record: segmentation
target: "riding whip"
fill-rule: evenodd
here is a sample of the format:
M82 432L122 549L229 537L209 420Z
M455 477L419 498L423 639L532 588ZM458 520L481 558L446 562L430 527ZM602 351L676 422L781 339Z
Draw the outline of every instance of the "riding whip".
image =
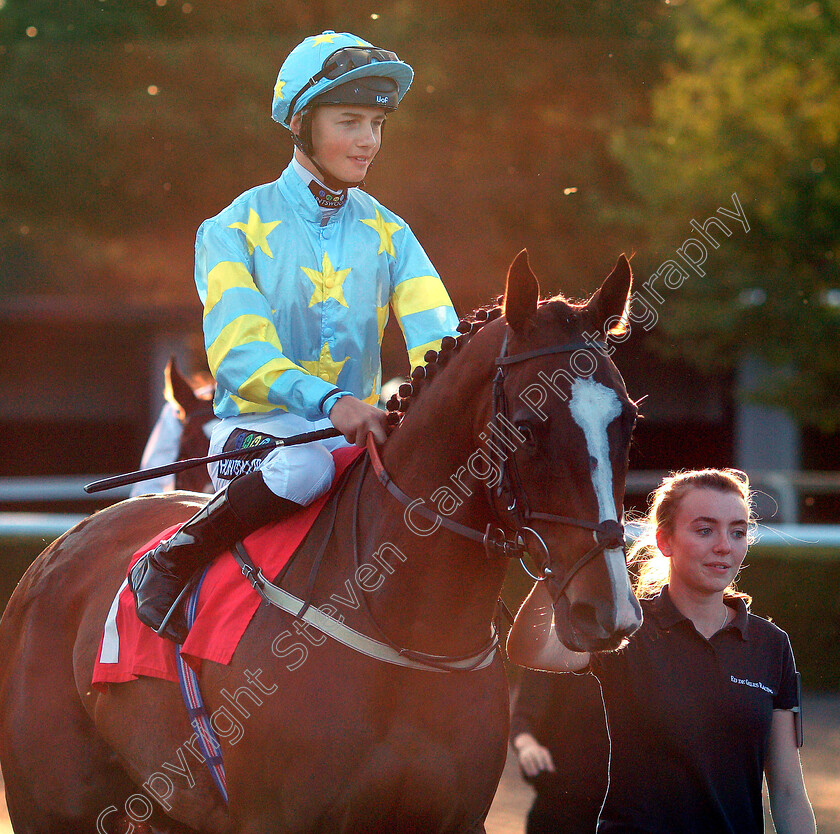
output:
M161 466L110 477L93 482L84 486L84 490L89 494L162 476L177 473L198 466L217 461L259 453L276 448L314 442L338 436L342 433L335 428L331 427L284 438L278 438L270 442L208 456L188 459Z

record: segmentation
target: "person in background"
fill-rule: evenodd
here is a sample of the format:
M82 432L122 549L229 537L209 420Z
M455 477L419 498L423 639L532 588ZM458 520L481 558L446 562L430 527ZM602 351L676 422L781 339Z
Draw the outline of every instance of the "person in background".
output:
M211 438L210 455L333 426L341 437L287 448L277 447L259 457L210 465L216 496L174 535L140 558L128 577L139 619L164 637L183 643L188 632L181 602L190 578L220 553L266 523L283 518L315 500L330 487L335 470L331 451L348 444L363 445L369 433L379 444L386 440L386 414L376 407L381 383L380 344L391 306L402 328L411 367L422 365L425 352L438 349L444 336L456 335L458 319L439 276L406 222L359 188L381 146L383 125L409 89L414 73L395 53L376 47L353 34L327 31L302 41L283 62L274 90L271 116L291 133L295 147L293 159L277 181L252 188L199 228L196 241L195 281L204 307L203 327L209 367L217 383L214 412L221 419Z
M534 788L536 794L527 819L526 834L594 834L607 787L609 746L599 682L591 675L553 674L523 669L512 712L510 737L524 777Z
M550 671L590 670L601 682L612 744L609 788L598 827L599 834L759 834L763 832L762 779L766 778L772 815L777 834L812 834L817 829L801 771L796 723L800 706L794 661L787 633L749 611L750 598L733 586L747 552L753 518L748 477L734 469L683 472L666 478L654 493L646 525L649 534L637 542L630 556L641 565L635 593L642 601L644 623L621 651L599 654L575 653L561 644L551 624L550 598L539 582L521 607L508 638L508 654L514 663Z
M145 445L140 464L140 469L154 468L172 463L177 460L182 432L182 426L177 407L166 399ZM130 496L135 497L146 494L170 492L175 490L175 474L149 479L133 484L130 491Z

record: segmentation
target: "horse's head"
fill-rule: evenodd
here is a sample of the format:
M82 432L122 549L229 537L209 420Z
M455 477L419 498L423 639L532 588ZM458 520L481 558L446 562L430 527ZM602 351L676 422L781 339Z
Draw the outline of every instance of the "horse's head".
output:
M403 483L412 485L414 494L428 494L438 513L423 508L432 525L424 531L408 518L419 499L408 504L406 523L416 535L426 536L442 525L459 535L481 541L485 556L495 560L494 578L503 575L503 558L528 552L537 565L553 604L556 631L562 642L575 651L613 650L641 625L641 610L631 588L625 561L622 510L629 446L637 412L611 359L607 336L623 333L632 279L629 261L621 255L612 273L586 303L573 304L560 297L540 302L538 284L523 250L510 267L503 307L484 307L458 325L459 337L445 336L438 351L427 351L425 367L418 368L387 404L390 424L400 426L385 448L387 467L400 472ZM475 565L450 545L451 560L463 567L460 583L475 575ZM480 605L491 603L484 587ZM457 524L444 518L457 514Z
M503 476L493 498L499 516L521 531L528 551L539 566L540 575L553 601L555 626L559 639L571 649L595 651L615 648L641 624L641 612L627 575L621 519L629 446L637 411L611 358L605 336L623 332L632 278L629 263L623 255L596 293L585 304L570 304L560 297L539 303L539 286L523 250L509 268L503 316L493 327L503 332L493 384L493 431L483 430L485 438L494 433Z
M165 372L166 398L176 406L182 426L182 431L178 455L179 460L208 455L210 433L217 420L213 412L212 393L212 386L196 391L178 369L173 356L166 365ZM181 472L176 475L176 489L199 492L213 492L206 466L198 466Z

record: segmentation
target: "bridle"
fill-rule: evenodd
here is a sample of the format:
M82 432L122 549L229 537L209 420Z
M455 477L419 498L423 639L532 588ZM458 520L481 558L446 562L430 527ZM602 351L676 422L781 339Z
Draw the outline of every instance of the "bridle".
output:
M528 506L514 458L501 460L502 475L498 488L498 497L506 497L506 510L514 519L516 530L511 537L501 528L489 524L483 532L458 523L429 509L420 499L412 499L393 482L383 465L372 434L367 437L368 456L363 458L353 503L351 536L355 570L359 568L358 526L361 492L366 480L367 466L372 466L377 479L392 495L409 509L463 537L482 543L488 558L523 558L525 550L524 532L533 535L543 548L547 562L549 553L545 542L529 524L533 519L591 529L596 543L563 576L557 595L563 592L573 577L587 564L605 550L625 547L623 526L614 519L597 523L540 512L532 512ZM347 646L377 660L418 669L453 672L485 669L492 661L499 642L499 627L495 621L490 636L478 650L461 656L434 655L401 647L388 637L374 616L365 594L361 594L369 621L379 634L380 640L365 636L312 606L311 599L320 565L333 531L339 497L356 465L350 465L342 475L340 484L334 490L324 535L311 567L307 592L302 600L290 595L278 585L289 565L273 583L268 581L250 559L241 541L234 546L234 556L247 579L264 600L310 624ZM497 372L493 382L493 420L509 431L517 429L508 418L509 409L504 387L507 366L545 355L559 354L588 348L582 341L574 341L560 346L544 348L507 357L507 330L500 355L495 364ZM550 567L543 565L540 576L531 576L539 581L554 579ZM500 599L500 609L507 610Z
M539 575L533 575L520 556L520 562L528 574L539 582L551 577L555 592L560 595L579 571L606 549L624 549L624 528L617 520L595 522L531 510L525 494L514 454L506 456L499 456L500 481L495 494L505 502L507 512L513 518L518 540L524 542L523 533L530 533L544 551L544 561ZM562 345L545 347L511 356L507 356L508 334L506 330L500 353L495 364L497 370L493 383L493 415L491 419L497 430L513 443L525 441L510 419L510 411L504 387L506 370L509 366L543 356L570 353L580 350L602 349L606 356L606 344L593 341L573 340ZM549 552L544 540L531 525L531 521L541 521L592 530L595 544L569 568L561 578L554 578L552 569L548 566Z
M371 436L367 445L374 471L378 479L391 494L415 513L461 536L482 543L488 557L518 558L527 572L537 581L551 579L554 591L559 596L581 569L606 550L624 548L624 527L616 519L595 522L531 510L524 491L514 455L499 455L500 481L496 489L497 497L504 499L507 513L512 517L515 529L512 537L503 529L489 524L483 532L458 523L429 509L418 499L412 499L396 485L385 470ZM510 408L504 388L506 370L509 366L547 355L561 354L605 346L601 343L576 340L560 345L541 348L511 356L507 355L508 333L506 329L499 357L495 361L496 372L492 390L493 414L491 421L497 434L504 433L510 443L524 442L524 438L509 419ZM552 569L548 566L549 552L545 541L531 525L535 520L592 530L595 544L559 578L555 578ZM544 560L537 576L531 572L522 560L526 551L524 534L532 536L543 550Z

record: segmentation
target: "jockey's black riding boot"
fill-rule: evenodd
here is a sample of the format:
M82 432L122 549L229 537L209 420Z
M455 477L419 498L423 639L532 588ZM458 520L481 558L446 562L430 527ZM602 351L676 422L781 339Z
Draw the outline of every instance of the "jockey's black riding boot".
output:
M131 569L128 579L135 601L138 618L162 636L182 644L188 633L183 603L184 592L194 575L236 542L268 523L290 515L302 505L275 495L266 485L259 470L237 478L210 499L207 505L186 522L175 534L144 555Z

